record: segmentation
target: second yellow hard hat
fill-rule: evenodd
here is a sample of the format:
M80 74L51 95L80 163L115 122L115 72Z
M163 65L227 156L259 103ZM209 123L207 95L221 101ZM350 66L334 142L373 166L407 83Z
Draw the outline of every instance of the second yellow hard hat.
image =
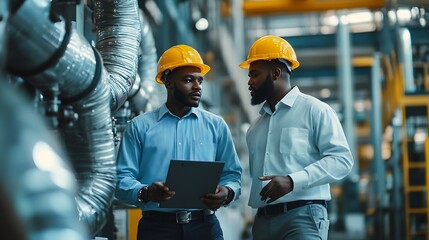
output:
M251 62L259 60L284 59L291 63L291 69L296 69L300 64L297 59L295 52L291 45L284 39L280 37L271 35L267 35L260 38L255 41L250 48L248 55L247 60L238 65L242 68L249 68Z

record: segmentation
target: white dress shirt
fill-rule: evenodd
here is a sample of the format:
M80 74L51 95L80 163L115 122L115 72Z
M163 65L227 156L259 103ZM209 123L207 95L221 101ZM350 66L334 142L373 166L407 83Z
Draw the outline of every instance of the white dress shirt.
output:
M293 87L283 99L276 104L276 110L272 112L267 101L264 103L260 111L260 116L250 127L246 135L249 152L249 167L252 183L249 201L249 206L256 208L267 205L260 198L260 190L270 181L260 181L257 177L266 176L290 176L294 183L293 191L276 200L271 204L301 200L331 200L329 183L342 179L348 175L352 168L354 161L342 127L335 112L330 106L314 97L301 93L297 87Z

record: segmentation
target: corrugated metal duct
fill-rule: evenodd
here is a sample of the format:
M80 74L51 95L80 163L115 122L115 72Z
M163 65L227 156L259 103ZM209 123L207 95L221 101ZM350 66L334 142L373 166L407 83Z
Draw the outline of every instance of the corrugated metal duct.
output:
M8 51L14 54L8 54L7 66L10 73L20 76L42 92L51 111L61 116L62 110L55 107L70 105L79 118L73 123L60 121L59 128L61 136L75 171L79 189L77 199L80 221L85 222L91 233L95 234L103 226L114 195L116 174L114 154L114 145L111 118L111 110L115 111L123 104L134 81L137 67L140 36L138 7L136 0L95 1L95 21L97 32L97 47L102 57L93 49L85 38L80 35L65 21L52 22L50 12L50 0L26 0L11 18L8 34L9 43ZM58 99L63 105L58 105Z
M41 118L29 107L29 103L8 84L4 72L4 59L6 52L4 34L5 24L8 18L8 1L0 1L0 16L4 16L0 21L0 139L0 214L0 236L16 240L51 240L64 239L85 240L90 238L82 222L78 221L77 205L74 198L78 192L74 176L71 173L71 167L63 157L61 150L53 136L49 135L48 131Z
M158 104L159 92L155 90L163 87L158 84L154 81L157 71L157 65L158 57L155 45L155 41L153 35L149 22L142 10L139 10L140 22L142 33L142 39L140 44L140 48L142 53L138 63L138 71L137 69L138 76L129 96L130 103L130 107L133 112L140 113L150 110Z
M0 140L0 176L1 180L0 189L0 210L1 214L0 221L0 235L4 238L16 240L55 240L62 239L85 240L90 239L86 227L78 218L77 204L74 197L77 193L77 185L69 163L57 142L49 132L43 121L23 98L10 87L2 76L0 80Z

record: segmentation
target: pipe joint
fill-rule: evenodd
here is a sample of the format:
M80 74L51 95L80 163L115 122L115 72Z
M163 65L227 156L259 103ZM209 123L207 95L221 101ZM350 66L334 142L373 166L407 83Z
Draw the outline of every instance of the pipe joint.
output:
M84 98L90 94L96 87L99 83L101 77L102 69L103 65L101 56L100 55L96 49L92 46L91 46L93 50L95 58L96 63L95 64L95 69L94 76L91 83L86 89L79 94L75 96L67 98L62 98L62 101L67 104L75 102Z
M44 72L45 70L50 68L56 65L64 55L70 42L72 34L72 26L71 21L66 20L68 21L65 21L65 33L63 39L61 43L55 52L43 63L36 67L35 68L26 70L22 69L17 69L18 65L14 65L11 61L7 66L7 71L12 74L19 76L25 77L26 76L33 76Z

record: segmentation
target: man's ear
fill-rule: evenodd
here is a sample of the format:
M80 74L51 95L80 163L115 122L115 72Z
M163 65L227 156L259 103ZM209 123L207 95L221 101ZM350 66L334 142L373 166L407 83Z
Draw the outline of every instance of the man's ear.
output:
M277 80L281 75L282 71L281 68L277 67L274 67L272 70L272 72L273 80Z
M171 88L172 85L172 81L170 79L166 79L164 82L164 84L166 88L167 89Z

